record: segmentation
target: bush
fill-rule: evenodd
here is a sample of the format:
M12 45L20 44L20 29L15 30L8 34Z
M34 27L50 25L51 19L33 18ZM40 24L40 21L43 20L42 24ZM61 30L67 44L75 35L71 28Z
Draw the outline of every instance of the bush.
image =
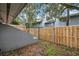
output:
M18 25L19 25L19 22L15 20L14 21L13 20L11 24Z

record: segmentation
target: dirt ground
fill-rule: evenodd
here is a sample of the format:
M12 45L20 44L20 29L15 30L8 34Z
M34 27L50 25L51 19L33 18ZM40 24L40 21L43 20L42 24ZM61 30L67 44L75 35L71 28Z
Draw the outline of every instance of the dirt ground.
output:
M67 48L69 47L59 45L45 41L39 41L38 43L27 46L23 47L22 48L11 51L4 52L0 52L0 55L3 56L78 56L79 55L79 51L72 48Z

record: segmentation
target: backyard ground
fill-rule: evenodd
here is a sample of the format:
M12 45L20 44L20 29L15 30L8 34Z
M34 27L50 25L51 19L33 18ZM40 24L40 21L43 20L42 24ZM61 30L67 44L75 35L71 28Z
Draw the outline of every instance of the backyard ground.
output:
M79 51L71 48L68 48L68 47L55 44L54 44L50 42L40 40L39 42L28 46L26 46L22 48L11 51L5 52L0 52L0 55L7 56L75 56L79 55Z

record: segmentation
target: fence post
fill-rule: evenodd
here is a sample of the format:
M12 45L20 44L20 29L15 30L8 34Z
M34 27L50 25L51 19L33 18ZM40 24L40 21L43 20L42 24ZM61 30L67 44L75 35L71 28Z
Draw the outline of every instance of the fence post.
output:
M38 27L38 39L40 39L40 27Z
M53 27L53 43L55 43L55 36L56 38L55 32L55 30L56 32L55 27Z

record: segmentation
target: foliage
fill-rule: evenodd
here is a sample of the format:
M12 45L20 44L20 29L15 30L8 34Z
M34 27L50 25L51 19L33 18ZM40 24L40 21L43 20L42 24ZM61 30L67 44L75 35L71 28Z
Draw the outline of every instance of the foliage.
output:
M13 20L11 24L18 25L21 23L21 22L18 17L14 20Z
M26 28L32 28L34 26L30 23L27 23L25 24Z
M58 19L60 16L60 15L65 8L64 7L64 6L58 3L57 4L53 3L48 4L50 3L39 3L35 4L33 3L29 3L29 5L28 3L18 17L21 19L22 19L22 23L25 25L27 24L25 23L33 24L31 23L36 23L38 19L36 18L39 17L39 18L42 22L45 17L45 15L47 15L46 18L47 21L51 19L53 20L51 21L55 21L57 17Z

